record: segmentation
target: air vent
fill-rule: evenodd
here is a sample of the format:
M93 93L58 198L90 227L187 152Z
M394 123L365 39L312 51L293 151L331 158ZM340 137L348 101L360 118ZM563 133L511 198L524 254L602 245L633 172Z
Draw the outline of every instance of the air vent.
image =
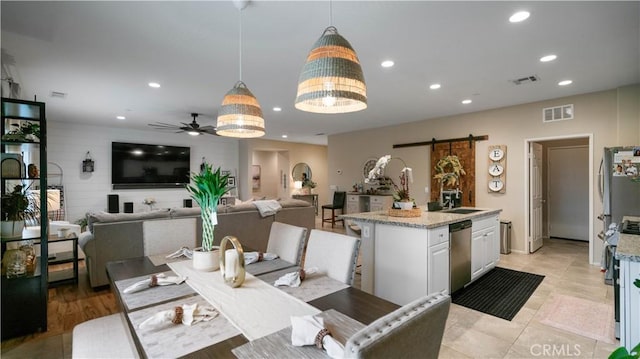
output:
M536 75L530 75L532 76L528 76L520 78L511 81L516 85L520 85L523 84L536 82L540 80L540 78Z
M573 119L573 112L574 114L573 104L564 105L555 107L543 108L543 123L553 122L557 121L568 120Z
M62 99L66 98L67 94L62 92L56 91L51 91L50 96L54 98L58 98Z

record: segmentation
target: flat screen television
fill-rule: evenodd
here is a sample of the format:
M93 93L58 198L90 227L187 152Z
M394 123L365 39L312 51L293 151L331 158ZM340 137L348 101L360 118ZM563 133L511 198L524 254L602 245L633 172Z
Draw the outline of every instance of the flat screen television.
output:
M128 143L112 142L112 181L113 189L167 188L174 188L183 187L189 182L190 166L190 147Z

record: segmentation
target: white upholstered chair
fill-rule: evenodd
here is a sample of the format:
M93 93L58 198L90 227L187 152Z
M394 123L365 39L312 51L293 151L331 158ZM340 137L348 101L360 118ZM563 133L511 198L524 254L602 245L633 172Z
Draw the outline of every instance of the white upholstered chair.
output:
M360 239L342 234L312 229L310 234L305 256L304 268L318 267L320 273L324 273L329 277L349 285L353 284L356 265L360 244Z
M451 299L449 295L437 293L439 294L422 297L376 320L357 332L348 339L345 346L345 358L438 358L439 352L448 315Z
M292 225L279 222L273 222L271 226L269 238L267 246L267 252L277 254L281 259L299 266L307 234L307 228Z
M139 358L139 356L132 337L122 313L118 313L90 320L79 324L74 327L72 337L72 358Z

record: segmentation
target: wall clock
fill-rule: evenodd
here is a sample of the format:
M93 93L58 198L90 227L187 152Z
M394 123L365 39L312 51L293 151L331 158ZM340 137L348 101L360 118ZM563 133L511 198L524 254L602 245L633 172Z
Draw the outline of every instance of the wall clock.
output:
M488 173L488 189L489 193L506 193L506 167L507 149L505 145L494 145L488 147L488 165L487 169Z
M377 163L377 159L370 159L366 161L363 166L363 174L364 178L367 178L369 176L369 172L374 168Z

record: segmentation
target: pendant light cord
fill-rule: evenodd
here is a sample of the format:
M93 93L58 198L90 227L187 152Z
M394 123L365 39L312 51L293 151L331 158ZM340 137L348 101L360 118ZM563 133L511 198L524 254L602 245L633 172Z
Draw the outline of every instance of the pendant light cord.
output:
M330 12L330 26L333 26L333 22L332 9L332 1L330 0L329 2L330 10L329 8Z
M240 9L239 12L239 80L242 81L242 9Z

